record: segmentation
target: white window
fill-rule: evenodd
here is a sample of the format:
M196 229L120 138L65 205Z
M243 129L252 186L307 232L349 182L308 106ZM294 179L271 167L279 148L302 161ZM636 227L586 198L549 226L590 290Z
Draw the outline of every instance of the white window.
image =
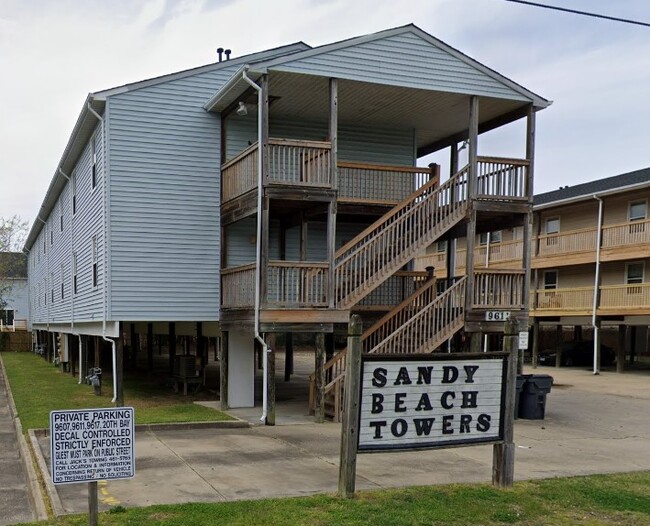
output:
M558 270L548 270L544 272L544 279L543 288L546 290L553 290L557 289L558 285Z
M560 217L554 217L552 218L547 218L545 226L545 233L548 235L555 234L559 233L560 229Z
M54 303L54 273L50 273L50 282L51 296L51 300L50 298L51 303Z
M483 233L479 235L479 241L480 245L488 245L488 239L491 244L501 243L502 239L502 233L499 229L498 231L494 231L489 233Z
M97 243L96 236L93 236L92 241L92 280L93 288L96 288L98 285L98 277L97 254Z
M64 226L63 205L60 205L60 212L59 216L60 222L59 220L60 226L60 231L63 232Z
M644 283L644 262L631 262L626 264L626 276L625 276L627 285L633 285L627 287L627 294L642 294L642 288L640 285Z
M549 246L558 245L558 234L560 230L560 221L559 217L554 217L552 218L547 218L545 223L546 245Z
M442 241L438 241L436 245L436 250L438 253L442 253L446 252L447 246L447 241L445 240L440 240Z
M630 223L629 229L629 233L633 234L645 232L645 222L647 214L647 203L644 199L643 201L630 202L628 209L628 219Z
M632 202L629 205L628 214L628 218L630 222L637 221L642 221L646 219L647 209L647 204L645 200L642 201Z

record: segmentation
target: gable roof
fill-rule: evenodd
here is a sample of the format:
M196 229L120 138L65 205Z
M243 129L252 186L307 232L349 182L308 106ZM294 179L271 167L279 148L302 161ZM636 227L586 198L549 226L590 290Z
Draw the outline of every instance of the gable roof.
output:
M532 102L535 107L540 109L549 106L551 102L465 54L431 35L413 24L406 25L340 41L304 50L290 55L282 56L251 63L251 69L257 72L264 73L276 69L284 69L291 65L295 65L317 56L332 53L340 50L402 35L413 35L457 60L458 62L481 73L486 77L502 85L526 100Z
M642 169L606 178L587 182L572 186L567 186L556 190L534 195L534 207L544 207L592 198L592 196L624 192L650 185L650 168Z

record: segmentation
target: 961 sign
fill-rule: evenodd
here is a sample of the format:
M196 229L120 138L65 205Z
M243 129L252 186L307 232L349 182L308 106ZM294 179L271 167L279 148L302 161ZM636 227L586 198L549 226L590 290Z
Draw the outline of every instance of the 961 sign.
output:
M487 311L485 314L485 321L504 321L508 320L511 316L511 311Z

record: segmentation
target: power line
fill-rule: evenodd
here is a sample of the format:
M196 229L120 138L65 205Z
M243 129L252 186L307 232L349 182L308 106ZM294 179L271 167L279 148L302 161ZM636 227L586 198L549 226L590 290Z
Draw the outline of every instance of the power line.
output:
M650 27L650 23L643 22L635 20L616 17L594 13L577 10L555 6L543 4L526 0L505 0L505 1L554 10L587 16L614 21L648 27Z

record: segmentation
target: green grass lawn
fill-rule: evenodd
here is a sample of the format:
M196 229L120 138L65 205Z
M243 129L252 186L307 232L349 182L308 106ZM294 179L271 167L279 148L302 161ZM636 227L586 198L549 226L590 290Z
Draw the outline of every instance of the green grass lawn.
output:
M417 525L464 526L493 526L510 524L526 526L603 526L607 525L634 526L650 525L650 473L641 473L554 479L517 483L511 490L499 490L487 485L458 485L419 487L358 493L354 500L344 500L330 496L230 502L175 505L128 509L118 507L100 516L99 523L106 526L119 525L151 526L156 525L227 525L238 526L251 525L280 526L361 525L384 526ZM63 517L39 524L66 526L87 524L87 515Z
M24 430L49 427L49 411L57 409L74 409L112 406L112 379L105 375L101 396L95 396L92 387L84 383L78 385L78 378L62 372L35 354L28 353L2 352L2 358L7 372L18 413ZM125 405L134 407L136 424L230 420L229 416L219 411L193 404L194 399L206 399L206 393L185 396L173 393L172 388L162 384L159 379L142 374L138 376L127 374L125 381Z

